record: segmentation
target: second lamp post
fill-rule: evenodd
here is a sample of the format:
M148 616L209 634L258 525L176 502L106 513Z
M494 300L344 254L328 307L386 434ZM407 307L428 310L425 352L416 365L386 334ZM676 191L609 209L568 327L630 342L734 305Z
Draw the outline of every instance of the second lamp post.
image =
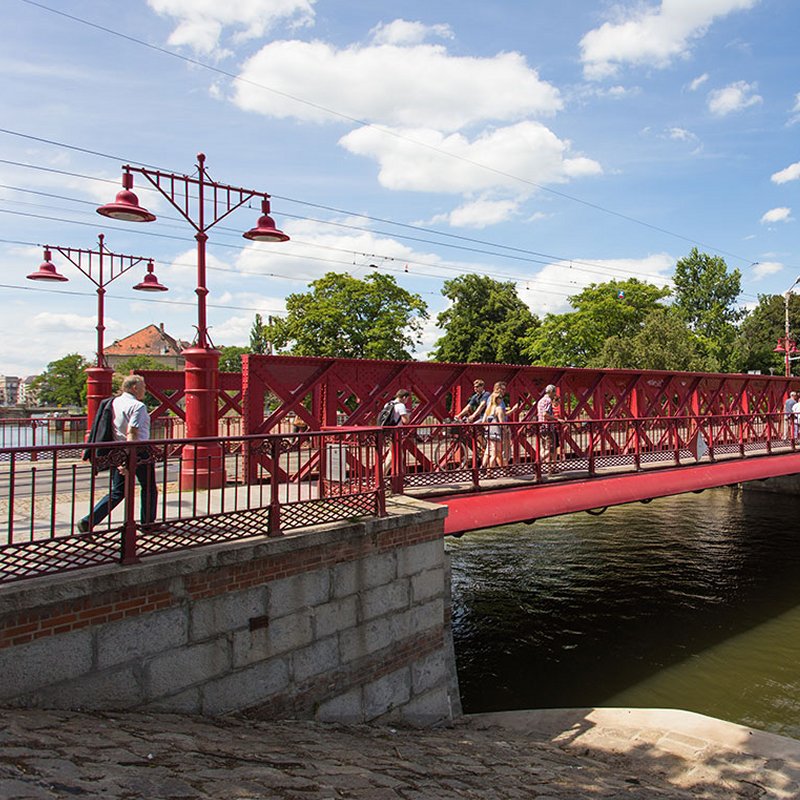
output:
M58 246L44 246L44 261L35 272L27 275L28 279L45 282L67 282L67 277L59 273L52 261L52 250L56 251L69 261L96 286L97 298L97 345L95 366L87 369L87 425L91 424L100 401L111 394L113 370L107 365L104 349L104 307L106 286L111 282L138 264L147 261L147 272L141 282L132 288L139 291L164 292L168 288L159 283L153 271L153 261L144 257L114 254L104 246L104 234L98 234L98 251Z

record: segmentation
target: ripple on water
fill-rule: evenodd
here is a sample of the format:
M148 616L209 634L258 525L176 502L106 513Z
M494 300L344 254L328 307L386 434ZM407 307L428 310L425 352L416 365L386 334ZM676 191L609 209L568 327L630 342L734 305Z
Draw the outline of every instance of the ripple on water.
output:
M800 538L797 534L800 498L717 490L607 510L603 516L578 515L471 533L447 543L453 564L454 636L464 706L467 712L519 708L607 705L652 706L685 708L800 738Z

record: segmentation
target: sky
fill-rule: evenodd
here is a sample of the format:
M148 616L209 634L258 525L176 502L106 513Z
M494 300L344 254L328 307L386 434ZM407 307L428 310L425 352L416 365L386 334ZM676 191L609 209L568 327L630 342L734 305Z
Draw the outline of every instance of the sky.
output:
M719 256L742 273L741 306L754 307L760 294L785 293L799 276L800 98L800 5L794 0L561 0L557 2L444 0L368 3L352 0L138 0L1 0L6 22L0 29L0 299L1 374L28 376L70 352L94 359L98 299L92 282L54 250L53 263L70 281L56 284L25 280L43 261L42 245L97 251L99 233L114 254L154 259L155 274L170 290L156 296L132 290L145 273L143 261L106 284L106 345L153 322L178 339L195 337L197 275L194 230L141 176L134 176L136 195L158 220L145 224L114 221L96 214L96 206L114 200L124 163L191 177L201 151L213 181L272 195L272 216L291 241L278 244L252 243L242 237L261 213L258 200L226 217L209 231L207 284L210 337L216 346L247 344L254 316L282 315L287 294L307 291L310 282L333 270L362 278L377 269L425 299L431 313L416 357L424 358L439 336L435 318L446 306L443 282L469 272L516 283L521 298L539 315L569 311L569 298L588 284L633 277L669 287L676 262L694 248Z

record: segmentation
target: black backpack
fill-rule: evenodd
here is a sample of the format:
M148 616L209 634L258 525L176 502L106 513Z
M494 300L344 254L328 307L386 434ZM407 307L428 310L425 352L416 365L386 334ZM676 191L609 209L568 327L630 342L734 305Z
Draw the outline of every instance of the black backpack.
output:
M395 406L395 401L391 400L382 408L377 417L377 425L383 427L396 426L400 420L395 418L394 410Z

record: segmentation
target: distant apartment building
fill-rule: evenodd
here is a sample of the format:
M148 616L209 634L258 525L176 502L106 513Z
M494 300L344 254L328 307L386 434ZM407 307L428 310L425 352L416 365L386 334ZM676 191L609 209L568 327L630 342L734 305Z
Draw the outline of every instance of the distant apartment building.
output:
M157 325L151 324L133 334L117 340L105 348L105 353L108 366L114 369L127 360L134 356L149 356L166 369L184 369L184 360L181 353L190 343L174 338L164 331L164 323Z
M39 405L39 391L34 387L34 382L38 376L28 376L20 381L18 389L17 404L31 407Z
M20 382L20 378L15 376L10 376L0 375L0 405L16 405L18 402L18 398Z

